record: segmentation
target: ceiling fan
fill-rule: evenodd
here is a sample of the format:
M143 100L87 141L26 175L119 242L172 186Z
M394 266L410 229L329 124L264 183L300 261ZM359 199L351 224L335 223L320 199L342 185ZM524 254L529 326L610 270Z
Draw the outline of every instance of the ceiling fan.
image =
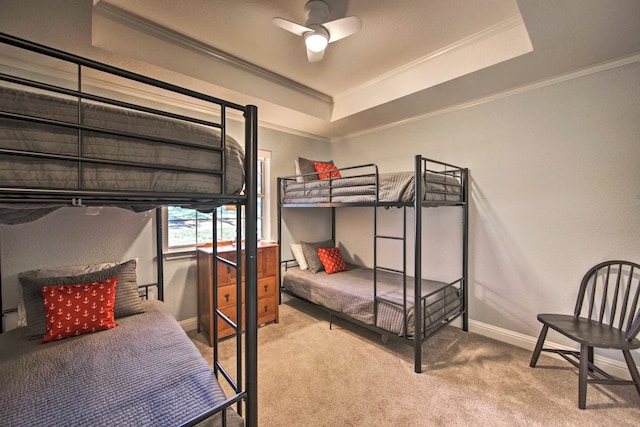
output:
M273 24L283 29L299 36L304 37L309 62L320 62L323 58L325 49L328 43L334 42L356 33L361 29L361 23L360 19L354 16L345 17L327 22L330 10L328 4L321 0L310 0L305 5L305 9L307 13L307 20L304 26L282 18L277 17L272 19Z

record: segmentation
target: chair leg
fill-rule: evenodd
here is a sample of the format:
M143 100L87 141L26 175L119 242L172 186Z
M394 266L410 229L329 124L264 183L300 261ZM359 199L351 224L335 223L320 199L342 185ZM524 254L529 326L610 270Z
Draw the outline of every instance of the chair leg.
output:
M585 344L581 344L580 349L579 376L579 394L578 405L580 409L586 409L586 400L588 379L589 365L589 358L592 353L589 346Z
M544 324L540 334L530 362L530 367L535 367L537 363L538 359L543 347L544 341L545 341L548 329L548 325Z
M635 384L635 387L640 395L640 374L639 374L636 366L632 356L629 350L622 350L629 370L632 378Z

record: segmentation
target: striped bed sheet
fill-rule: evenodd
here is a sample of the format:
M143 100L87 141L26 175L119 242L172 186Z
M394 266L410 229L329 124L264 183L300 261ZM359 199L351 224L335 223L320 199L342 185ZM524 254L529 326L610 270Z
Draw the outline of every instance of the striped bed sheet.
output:
M302 270L296 267L287 269L283 276L283 285L286 290L306 300L369 325L377 327L404 337L405 327L403 301L403 282L402 275L378 270L377 293L377 319L374 326L374 302L373 269L348 264L348 270L343 272L328 274L322 271L314 274L307 270ZM444 282L422 279L422 296L426 298L427 309L424 314L425 320L423 331L425 336L442 326L445 320L452 318L461 312L459 289ZM407 336L413 337L415 328L414 317L414 278L407 277Z

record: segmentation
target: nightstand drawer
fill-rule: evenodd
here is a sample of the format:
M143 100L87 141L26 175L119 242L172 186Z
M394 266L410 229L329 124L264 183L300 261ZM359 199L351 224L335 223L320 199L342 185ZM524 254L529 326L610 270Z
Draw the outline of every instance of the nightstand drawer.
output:
M218 307L222 308L229 306L236 306L237 296L236 286L234 282L234 284L222 286L218 287L217 291L218 303ZM242 293L242 301L244 302L245 295L244 284L241 291Z
M277 316L277 301L273 298L264 298L258 300L258 324L260 325L276 320Z
M257 293L259 299L264 297L271 296L275 295L277 287L276 277L272 276L273 277L269 277L263 278L258 280L258 286Z
M218 263L218 286L233 283L235 284L236 280L236 268L235 268L220 261ZM235 265L237 257L235 252L224 252L219 254L219 256L234 263ZM244 281L244 270L242 273L242 281Z
M266 247L259 251L257 255L257 269L258 278L262 278L270 276L275 276L278 269L278 246L273 246L271 247Z

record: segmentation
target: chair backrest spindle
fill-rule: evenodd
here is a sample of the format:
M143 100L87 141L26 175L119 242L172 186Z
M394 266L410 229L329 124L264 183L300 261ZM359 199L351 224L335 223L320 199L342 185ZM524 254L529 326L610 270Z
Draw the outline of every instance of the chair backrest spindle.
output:
M600 304L600 311L598 319L599 324L604 322L605 310L607 307L607 298L609 287L609 282L611 270L611 265L607 265L606 274L603 280L603 286ZM596 273L594 280L597 282L598 277ZM596 291L596 285L594 282L594 294Z
M633 281L634 277L637 279L635 288L634 297L631 305L628 310L629 313L638 313L638 319L634 318L634 316L629 316L626 330L633 328L632 323L638 321L640 327L640 311L638 307L638 303L640 299L640 275L637 271L634 276L634 269L638 270L636 265L632 267L628 282L629 284L629 292L631 292L633 285Z
M625 335L625 340L628 342L633 340L640 331L640 314L639 312L634 321L630 326L627 331Z
M624 286L624 294L622 300L623 305L620 310L624 313L632 314L635 310L632 309L628 312L629 304L629 297L632 283L634 268L635 267L631 266L630 273ZM625 317L620 317L618 325L618 329L623 330L628 329L634 319L630 314L629 316ZM626 328L624 324L625 320L627 323Z
M618 274L616 275L615 286L613 293L613 296L611 304L611 314L610 319L608 323L613 326L615 323L616 318L615 315L617 312L618 301L620 286L621 279L623 275L623 266L621 263L618 267ZM619 319L620 322L623 322L626 315L625 309L621 308L619 314L620 314ZM624 306L624 301L622 303Z

